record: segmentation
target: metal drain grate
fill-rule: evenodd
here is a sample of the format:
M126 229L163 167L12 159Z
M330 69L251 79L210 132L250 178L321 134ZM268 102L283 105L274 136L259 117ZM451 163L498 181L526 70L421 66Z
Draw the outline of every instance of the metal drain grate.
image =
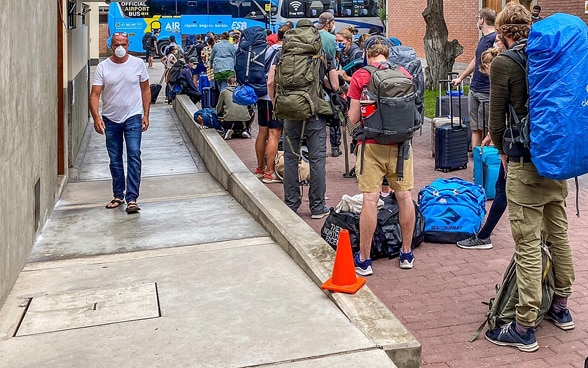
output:
M60 294L37 296L32 298L15 336L23 336L74 329L160 317L159 301L156 283L149 283L117 288L90 289Z

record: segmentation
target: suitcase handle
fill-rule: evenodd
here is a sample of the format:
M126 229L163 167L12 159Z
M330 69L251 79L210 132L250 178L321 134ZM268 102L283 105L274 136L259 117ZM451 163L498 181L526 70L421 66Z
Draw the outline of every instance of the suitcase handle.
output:
M453 88L452 79L450 79L451 75L459 75L459 73L453 72L448 73L448 79L439 80L439 96L441 96L441 88L443 84L446 84L449 97L449 116L451 120L452 128L453 130L453 119L454 115L453 110L453 93L454 89ZM454 87L456 87L455 91L457 91L458 103L458 110L459 114L458 115L460 123L460 128L456 130L462 130L461 124L462 120L461 111L462 110L461 105L461 96L463 92L463 84L461 83ZM437 115L441 117L441 104L439 104L439 110Z

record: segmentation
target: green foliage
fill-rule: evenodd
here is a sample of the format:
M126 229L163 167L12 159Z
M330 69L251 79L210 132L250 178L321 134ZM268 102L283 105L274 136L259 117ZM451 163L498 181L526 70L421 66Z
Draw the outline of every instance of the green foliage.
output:
M436 99L438 95L438 90L425 90L424 104L425 110L425 117L430 118L434 118L436 115L435 107L436 109ZM464 86L464 95L462 98L462 103L468 103L467 97L469 92L469 86Z

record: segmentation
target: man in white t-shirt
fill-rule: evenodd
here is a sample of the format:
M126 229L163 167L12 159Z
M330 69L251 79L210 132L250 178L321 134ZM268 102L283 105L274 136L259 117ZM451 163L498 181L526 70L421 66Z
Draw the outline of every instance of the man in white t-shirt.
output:
M126 213L137 213L140 209L137 204L141 175L141 153L140 149L142 133L149 128L149 112L151 96L147 69L141 59L128 54L129 39L127 33L117 33L113 34L111 47L115 54L98 64L92 85L89 101L90 111L94 121L94 128L97 133L106 135L106 145L110 160L110 170L113 181L113 199L105 206L109 209L116 208L127 202ZM127 176L125 184L125 172L123 162L123 144L126 144L127 156ZM99 102L101 96L103 104L101 114L99 112Z

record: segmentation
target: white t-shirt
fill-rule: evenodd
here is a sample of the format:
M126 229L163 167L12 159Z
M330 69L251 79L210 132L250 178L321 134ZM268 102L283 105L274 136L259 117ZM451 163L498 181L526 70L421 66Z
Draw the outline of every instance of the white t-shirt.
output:
M145 64L142 59L129 55L129 58L123 63L119 64L115 63L109 58L103 61L98 64L92 84L103 86L102 95L102 115L117 123L122 123L132 116L144 113L142 99L142 91L140 86L140 82L148 81L149 77Z

